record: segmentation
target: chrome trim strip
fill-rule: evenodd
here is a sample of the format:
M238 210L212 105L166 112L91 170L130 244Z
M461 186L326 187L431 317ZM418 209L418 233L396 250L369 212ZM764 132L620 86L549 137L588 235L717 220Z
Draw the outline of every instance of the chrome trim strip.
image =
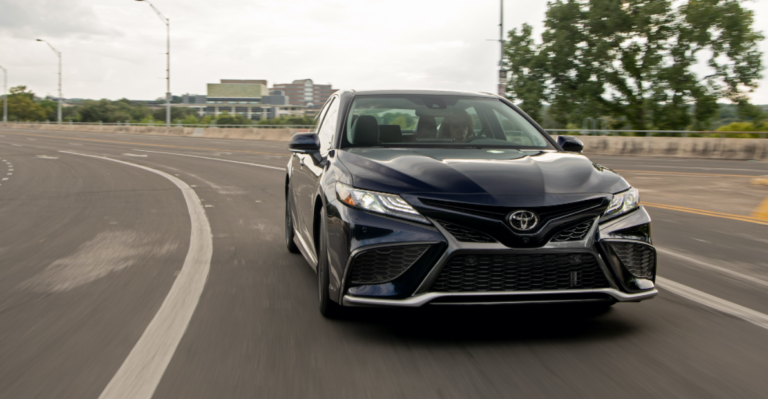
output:
M342 301L344 306L381 307L420 307L438 298L443 298L447 297L459 299L463 297L502 296L508 296L511 298L516 296L537 295L555 295L560 294L564 295L575 294L606 294L621 302L646 300L654 297L658 294L658 290L654 289L646 292L630 294L611 288L605 288L601 289L571 290L516 291L492 292L456 293L442 293L434 292L426 293L399 300L387 299L380 299L365 297L358 297L345 294ZM545 301L524 301L528 303L545 303ZM577 299L569 301L580 301Z
M317 259L313 252L308 249L304 240L297 230L294 227L294 236L299 239L300 248L301 252L306 256L304 257L309 257L310 264L314 270L318 264Z

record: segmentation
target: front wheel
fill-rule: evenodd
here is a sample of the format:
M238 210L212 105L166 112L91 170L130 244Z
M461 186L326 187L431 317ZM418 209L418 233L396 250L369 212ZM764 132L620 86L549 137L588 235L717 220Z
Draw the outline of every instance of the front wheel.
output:
M330 298L329 285L329 266L327 249L326 228L326 216L325 209L322 207L320 216L321 220L321 224L319 233L320 237L317 255L318 253L317 276L318 284L319 306L320 313L327 318L338 318L342 316L344 308Z
M294 231L292 218L291 213L291 209L290 194L289 192L286 198L285 211L285 232L286 246L288 251L292 253L299 253L299 250L294 240Z

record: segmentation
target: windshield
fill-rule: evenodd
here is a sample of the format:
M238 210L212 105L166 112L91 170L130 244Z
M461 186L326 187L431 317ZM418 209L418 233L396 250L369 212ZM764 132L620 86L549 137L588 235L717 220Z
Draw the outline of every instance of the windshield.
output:
M382 95L378 96L359 96L354 99L351 110L346 121L346 132L342 141L342 148L351 147L433 147L466 148L491 147L525 149L550 149L554 148L544 136L518 112L497 99L476 97L421 95Z

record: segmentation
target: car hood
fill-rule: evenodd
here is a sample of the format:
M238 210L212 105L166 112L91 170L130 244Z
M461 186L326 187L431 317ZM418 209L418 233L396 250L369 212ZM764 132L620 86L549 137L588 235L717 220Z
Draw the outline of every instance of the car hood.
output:
M524 206L548 206L607 196L631 187L621 176L609 169L593 163L583 155L559 152L503 149L434 149L355 148L338 152L339 159L351 173L353 185L358 188L402 195L407 201L417 197L495 205Z

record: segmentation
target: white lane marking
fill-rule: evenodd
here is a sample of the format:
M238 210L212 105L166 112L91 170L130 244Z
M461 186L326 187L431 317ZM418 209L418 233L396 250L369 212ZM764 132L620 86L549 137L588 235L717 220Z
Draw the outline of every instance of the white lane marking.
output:
M6 177L7 178L2 178L2 181L5 181L10 179Z
M43 155L37 155L36 158L45 159L58 159L58 157L54 157Z
M214 206L209 204L204 206L206 207L204 208L211 208Z
M670 280L657 276L656 281L662 288L675 294L727 314L740 318L763 328L768 329L768 315L753 310L697 290Z
M22 147L22 145L15 144L11 144L13 145L11 146Z
M36 141L36 139L30 138L27 139L31 141Z
M69 143L70 145L81 146L82 146L82 144L74 143Z
M147 155L143 155L127 153L126 153L121 154L125 156L136 157L147 157Z
M12 175L14 173L7 173L8 176Z
M173 155L189 157L199 158L218 161L225 162L248 165L265 168L283 171L285 171L285 168L276 167L272 166L250 163L246 162L237 161L215 158L193 155L164 152L144 150L136 150L134 151L139 151L146 152Z
M179 274L160 308L120 368L101 394L100 399L124 398L141 399L150 399L161 379L190 321L203 290L209 272L213 246L211 229L200 200L192 188L181 180L165 172L140 165L106 157L63 151L59 152L101 159L136 167L159 175L171 181L182 191L190 215L191 229L189 248L186 258Z
M657 252L683 260L699 266L707 268L749 282L766 287L768 288L768 281L760 279L719 266L707 262L692 258L684 254L673 251L663 248L656 247Z

